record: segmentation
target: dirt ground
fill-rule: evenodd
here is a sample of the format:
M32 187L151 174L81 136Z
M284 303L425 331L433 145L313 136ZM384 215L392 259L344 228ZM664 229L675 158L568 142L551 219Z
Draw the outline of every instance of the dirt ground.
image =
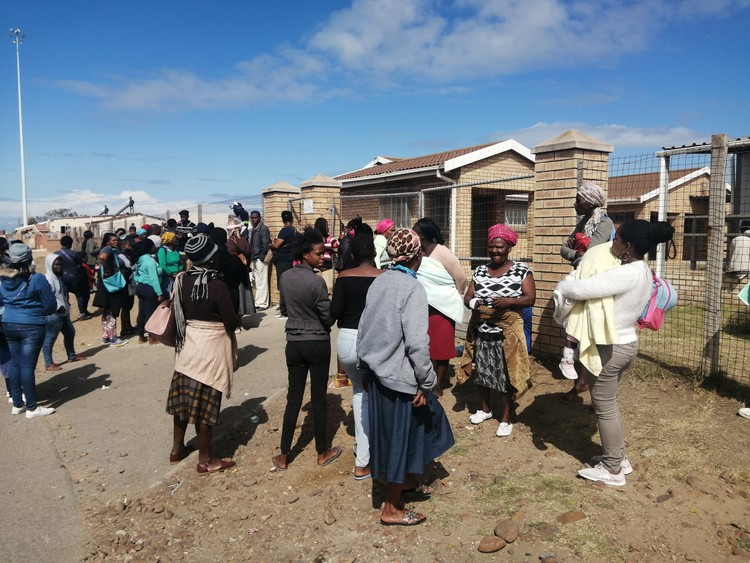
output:
M163 412L167 378L142 396L137 386L155 385L143 369L158 372L172 360L168 348L129 346L96 352L97 364L119 361L138 367L128 389L118 375L104 376L92 368L70 374L92 384L48 419L60 460L73 485L84 528L78 552L84 561L534 561L750 561L750 422L735 415L739 403L640 363L629 370L621 386L620 399L630 460L635 468L625 487L609 487L576 478L576 471L601 449L588 397L581 403L563 404L560 397L570 386L542 363L533 363L533 388L519 400L513 434L507 438L496 438L497 420L471 426L467 415L478 407L472 383L446 390L442 398L457 444L428 468L424 479L435 488L431 498L411 498L408 505L429 516L425 524L412 528L382 527L378 520L385 487L371 480L353 480L351 389L329 390L329 435L345 449L340 459L324 469L316 466L311 421L306 403L295 438L294 457L287 472L275 472L270 459L277 452L284 401L283 392L246 390L271 371L283 380L283 324L267 315L259 330L246 333L243 366L237 375L238 398L225 404L214 442L217 454L235 459L238 467L221 474L199 476L195 471L196 453L174 466L168 465L169 423ZM89 409L133 409L143 417L130 420L133 426L109 430L104 415L84 428L72 411L79 403ZM88 348L98 341L98 319L77 324L77 342ZM106 448L96 449L97 433L107 432ZM48 392L54 387L48 380L41 387ZM500 549L493 554L480 553L480 549ZM251 413L260 416L257 425L250 421Z
M377 522L384 491L382 484L351 479L353 434L350 389L329 391L329 429L334 443L345 446L341 459L326 468L316 467L310 420L304 409L292 464L286 472L274 472L270 459L277 449L284 402L282 395L264 406L258 427L242 416L226 416L216 438L220 454L234 457L238 467L225 473L206 477L195 474L195 453L158 485L117 496L88 489L95 484L87 475L73 475L83 489L83 509L88 532L83 560L164 561L453 561L478 560L535 561L552 554L560 561L750 560L749 454L750 422L735 416L737 403L714 394L638 367L632 369L623 384L620 398L627 429L629 457L635 468L624 488L607 487L576 478L576 470L599 450L595 422L588 403L562 404L560 398L570 384L553 378L544 366L535 364L533 389L520 399L513 435L508 438L495 438L496 421L474 426L469 423L467 405L474 411L477 399L471 384L448 390L441 399L453 426L457 445L429 468L424 478L435 487L432 497L409 503L429 516L426 523L416 528L385 528ZM507 545L493 555L478 552L481 541L493 542L495 525L504 520L510 530ZM221 446L225 442L241 444L234 449Z

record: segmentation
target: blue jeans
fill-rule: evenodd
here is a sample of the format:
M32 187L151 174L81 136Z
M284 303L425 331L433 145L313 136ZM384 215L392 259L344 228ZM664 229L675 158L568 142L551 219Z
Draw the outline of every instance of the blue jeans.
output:
M3 323L3 330L7 340L11 356L8 368L8 378L10 382L12 402L14 406L19 408L24 405L21 395L24 393L26 398L26 406L29 411L37 408L35 389L35 368L41 349L45 333L45 326L13 323Z
M64 345L68 359L75 356L74 344L75 330L69 315L62 317L56 314L47 315L47 322L45 334L42 347L42 351L45 365L48 366L53 363L52 350L58 335L62 331Z

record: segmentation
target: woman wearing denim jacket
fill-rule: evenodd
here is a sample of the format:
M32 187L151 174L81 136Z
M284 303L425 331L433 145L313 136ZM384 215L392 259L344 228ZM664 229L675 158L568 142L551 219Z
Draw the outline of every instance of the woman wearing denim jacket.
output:
M26 244L16 243L9 246L9 266L0 265L0 307L4 307L2 318L3 331L11 354L7 375L10 383L10 392L13 405L11 415L25 413L26 418L33 418L54 413L55 409L39 406L36 401L35 376L34 372L44 338L47 316L55 312L57 308L57 303L49 284L43 275L31 273L30 268L33 260L32 251Z

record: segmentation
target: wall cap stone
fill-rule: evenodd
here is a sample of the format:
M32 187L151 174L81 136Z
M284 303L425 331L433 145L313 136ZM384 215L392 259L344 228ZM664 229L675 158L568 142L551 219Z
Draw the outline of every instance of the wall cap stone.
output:
M609 153L614 151L614 146L592 137L574 129L571 129L557 136L542 142L532 147L531 152L535 154L545 153L576 148Z
M262 194L268 194L276 192L285 193L296 194L296 195L300 194L300 188L292 185L287 182L279 181L275 183L262 190Z
M321 173L316 174L316 175L299 184L300 188L309 187L327 187L340 188L343 183Z

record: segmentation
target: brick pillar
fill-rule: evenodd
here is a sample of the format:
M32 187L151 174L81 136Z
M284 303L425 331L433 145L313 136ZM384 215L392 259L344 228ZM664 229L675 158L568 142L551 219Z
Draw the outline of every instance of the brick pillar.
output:
M333 209L341 190L341 182L320 173L300 184L301 211L300 216L300 227L308 226L312 227L319 217L323 217L328 220L330 233L333 237L338 235L337 226L334 222Z
M573 207L578 186L584 181L594 181L607 191L609 153L613 152L613 146L574 130L570 130L560 135L541 143L531 149L536 156L535 168L536 184L532 205L533 231L532 239L533 269L536 286L536 303L534 307L533 350L537 356L559 355L564 342L565 332L552 319L552 293L556 285L571 269L570 264L559 255L559 248L575 227L577 218Z
M273 241L283 226L281 215L282 211L291 210L290 200L299 199L300 189L286 182L278 182L263 190L262 194L263 198L263 219L270 232L271 241ZM270 298L272 303L278 303L278 290L276 282L276 272L271 264L270 273ZM298 214L295 212L295 226L297 227Z

